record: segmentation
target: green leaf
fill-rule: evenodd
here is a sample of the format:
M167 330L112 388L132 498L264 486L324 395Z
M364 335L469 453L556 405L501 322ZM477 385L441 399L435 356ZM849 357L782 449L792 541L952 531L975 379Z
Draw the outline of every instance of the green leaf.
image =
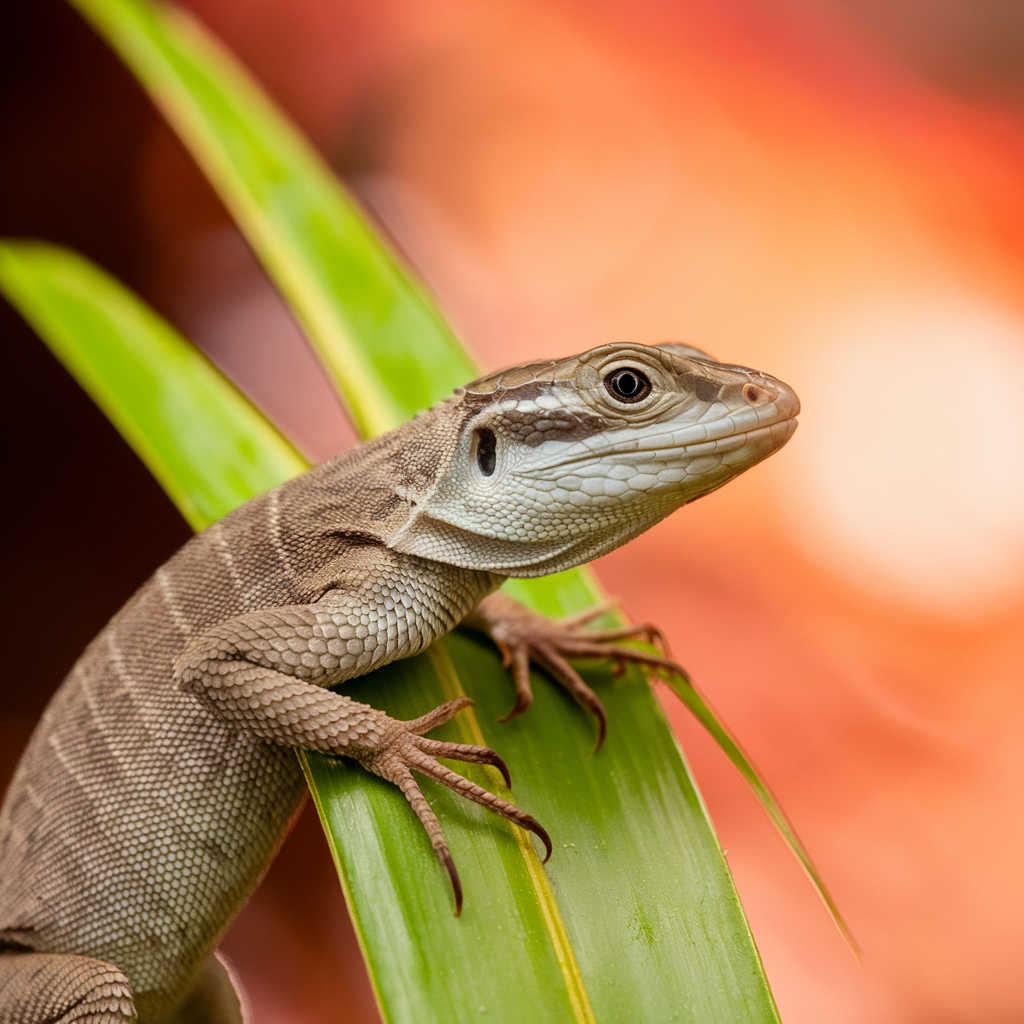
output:
M685 763L644 678L634 671L613 679L607 670L590 674L613 718L609 741L594 757L592 724L562 693L538 677L535 709L506 727L496 723L511 701L509 682L486 643L458 634L424 654L345 686L346 692L408 718L464 690L476 698L479 714L464 713L437 734L499 747L517 779L516 801L540 817L556 838L556 855L542 870L528 841L512 827L436 788L424 786L447 831L466 888L466 911L454 920L443 874L398 792L344 762L309 757L306 766L386 1019L394 1021L478 1020L483 1005L488 1020L614 1020L774 1021L777 1014L723 857ZM425 295L373 234L323 163L230 57L184 13L134 0L72 0L121 53L200 163L308 333L365 435L379 432L424 407L473 375L473 366ZM516 595L547 612L568 613L591 604L599 592L588 573L577 571L549 580L516 583Z

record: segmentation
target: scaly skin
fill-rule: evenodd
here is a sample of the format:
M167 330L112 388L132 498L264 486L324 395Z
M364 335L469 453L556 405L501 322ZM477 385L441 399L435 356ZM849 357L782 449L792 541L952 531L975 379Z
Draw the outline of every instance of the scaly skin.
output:
M358 447L247 503L191 540L144 585L87 649L52 701L28 746L0 812L0 1024L194 1020L237 1020L226 974L212 955L216 943L267 867L299 807L305 790L292 746L348 756L402 788L461 894L444 837L411 772L424 773L539 835L551 853L546 833L529 815L440 765L438 756L505 766L492 750L429 740L422 735L465 706L458 700L406 724L324 688L421 651L463 620L492 634L516 672L517 712L529 705L528 659L539 660L604 721L599 700L577 677L565 657L599 654L652 661L613 643L627 633L588 635L579 620L558 627L492 593L507 576L537 576L575 566L612 549L775 451L792 435L799 404L785 384L753 371L721 364L687 346L612 345L568 359L520 367L484 378L391 433Z

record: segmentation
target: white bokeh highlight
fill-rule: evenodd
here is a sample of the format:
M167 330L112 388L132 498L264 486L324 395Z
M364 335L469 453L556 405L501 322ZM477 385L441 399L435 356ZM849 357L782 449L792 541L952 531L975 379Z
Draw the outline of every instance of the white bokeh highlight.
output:
M935 293L870 303L818 325L792 382L803 400L802 423L788 456L787 516L795 540L816 560L870 594L932 614L968 620L989 616L1024 592L1024 318L994 304Z

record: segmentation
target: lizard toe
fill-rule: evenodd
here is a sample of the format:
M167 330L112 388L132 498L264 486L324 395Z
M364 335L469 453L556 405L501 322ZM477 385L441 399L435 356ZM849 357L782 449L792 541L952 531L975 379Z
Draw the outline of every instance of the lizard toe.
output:
M583 680L563 654L567 652L566 644L561 641L544 640L534 643L532 655L533 659L545 667L548 671L570 694L580 706L591 712L597 721L598 733L594 749L595 753L600 749L607 735L607 714L602 703L596 694Z
M438 726L446 723L460 711L474 703L473 699L467 696L461 696L436 707L422 716L402 723L407 732L419 735L430 731Z
M510 802L499 797L440 763L438 757L492 766L500 772L507 786L511 788L511 777L504 759L495 751L483 746L435 740L418 734L445 722L473 701L464 697L449 702L414 720L406 722L391 721L381 730L390 738L379 747L354 756L366 769L398 786L426 831L436 855L449 876L455 899L457 917L461 912L463 897L461 882L441 826L412 773L414 771L431 779L462 796L485 807L509 821L537 835L545 847L545 863L552 853L552 843L547 831L531 816Z
M496 768L501 774L508 789L512 788L510 772L504 759L495 751L487 747L434 740L418 736L414 743L419 750L433 757L440 757L472 763L486 764Z
M545 863L550 858L553 848L549 834L534 818L510 802L495 795L436 761L427 755L420 754L410 758L409 767L421 773L466 798L475 802L536 835L544 845L546 853L543 859Z

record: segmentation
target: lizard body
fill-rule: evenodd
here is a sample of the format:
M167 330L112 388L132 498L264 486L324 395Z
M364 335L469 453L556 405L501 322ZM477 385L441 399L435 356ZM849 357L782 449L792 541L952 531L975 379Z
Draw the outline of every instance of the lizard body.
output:
M146 582L87 649L46 709L0 810L0 1024L41 1024L45 1021L214 1020L214 1007L231 1005L230 982L212 953L221 934L261 877L301 804L305 786L291 746L350 756L402 788L462 896L443 834L411 774L413 768L537 833L551 852L546 833L530 816L436 762L438 756L494 764L507 773L494 751L422 737L465 705L463 698L405 724L325 688L422 650L464 620L491 633L515 669L518 713L529 703L528 659L537 658L604 721L599 702L564 659L588 651L658 662L655 657L604 645L631 630L582 636L574 624L561 633L494 592L507 576L536 576L577 565L612 549L776 450L792 435L799 401L782 382L679 345L614 345L568 359L516 368L483 378L389 434L357 447L248 502L193 538Z

